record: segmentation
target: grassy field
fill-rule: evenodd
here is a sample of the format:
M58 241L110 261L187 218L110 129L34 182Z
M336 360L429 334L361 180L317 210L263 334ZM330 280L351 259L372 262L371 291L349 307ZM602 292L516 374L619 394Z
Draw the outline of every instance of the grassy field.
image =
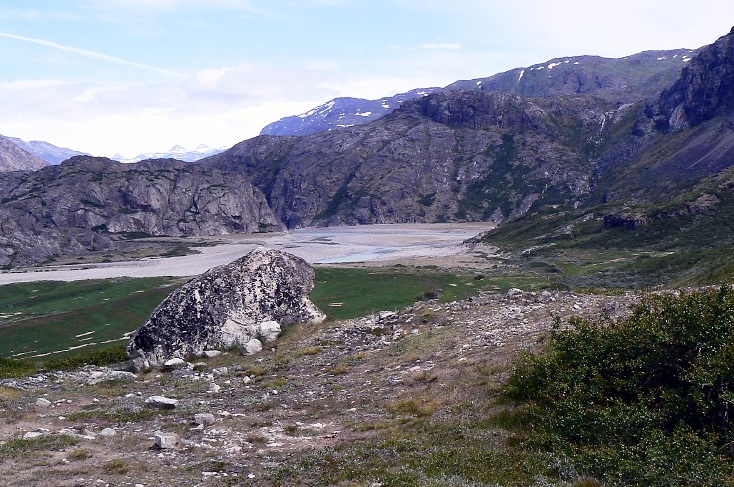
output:
M142 324L154 307L183 281L169 278L147 278L143 279L120 279L67 282L44 282L13 284L0 287L0 357L40 359L55 358L71 355L78 351L95 349L124 344L123 335L134 330Z
M0 286L0 357L41 361L72 356L81 352L127 344L123 337L140 326L154 308L184 280L168 278L124 279L65 282L42 282L15 284ZM344 319L407 306L419 300L435 298L444 301L464 299L484 289L504 291L513 286L531 289L542 287L545 281L536 279L485 278L478 275L461 276L431 269L408 270L399 267L385 270L334 268L316 268L316 285L310 299L332 319Z

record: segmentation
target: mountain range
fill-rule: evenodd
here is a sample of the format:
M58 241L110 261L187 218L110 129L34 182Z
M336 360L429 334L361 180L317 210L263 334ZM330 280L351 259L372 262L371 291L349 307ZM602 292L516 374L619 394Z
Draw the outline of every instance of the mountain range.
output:
M385 112L364 124L378 109L360 100L337 99L303 115L285 119L267 129L273 133L309 133L305 135L261 135L191 165L167 159L125 165L87 156L76 156L58 166L0 176L0 264L7 266L43 261L63 253L81 253L114 247L120 235L199 235L324 225L412 222L495 221L507 232L525 222L558 218L558 227L531 238L566 238L586 227L597 233L617 228L637 228L656 218L668 220L695 214L702 218L723 206L734 180L728 171L734 160L734 33L729 34L702 49L646 52L616 60L589 56L562 58L481 79L460 81L441 89L415 90L401 99L376 101ZM586 218L581 224L567 215Z

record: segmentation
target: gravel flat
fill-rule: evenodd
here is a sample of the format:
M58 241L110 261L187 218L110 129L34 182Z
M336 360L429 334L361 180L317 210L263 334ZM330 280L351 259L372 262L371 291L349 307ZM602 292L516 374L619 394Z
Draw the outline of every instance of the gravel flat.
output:
M282 250L301 257L311 264L334 264L368 262L392 262L415 258L429 260L453 256L467 251L461 242L494 227L489 223L444 224L401 224L299 229L286 233L235 235L216 237L217 245L198 248L200 253L180 257L152 258L121 262L77 265L45 266L23 271L8 271L0 273L0 284L46 280L67 281L124 277L187 276L198 275L213 267L229 263L260 245Z

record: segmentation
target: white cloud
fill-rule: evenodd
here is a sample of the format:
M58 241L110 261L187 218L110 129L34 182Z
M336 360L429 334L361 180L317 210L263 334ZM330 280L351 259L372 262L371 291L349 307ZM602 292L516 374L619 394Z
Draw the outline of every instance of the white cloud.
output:
M22 36L4 32L0 32L0 37L3 37L39 45L89 58L117 64L130 66L141 69L155 72L169 76L180 78L184 76L174 71L160 68L112 56L102 53L72 46L61 44L55 42L37 38Z

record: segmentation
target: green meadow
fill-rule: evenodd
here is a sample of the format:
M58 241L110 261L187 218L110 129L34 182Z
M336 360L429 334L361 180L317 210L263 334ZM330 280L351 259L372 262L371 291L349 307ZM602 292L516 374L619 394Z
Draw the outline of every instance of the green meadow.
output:
M69 282L41 282L14 284L0 286L0 357L44 361L126 344L125 335L139 327L162 300L186 280L160 277L139 279L126 278ZM315 288L310 299L332 319L345 319L408 306L419 300L438 299L443 302L468 298L483 289L505 291L512 286L520 286L527 289L543 286L540 281L492 279L477 275L457 275L432 268L420 269L405 269L398 267L382 270L351 268L317 268Z

